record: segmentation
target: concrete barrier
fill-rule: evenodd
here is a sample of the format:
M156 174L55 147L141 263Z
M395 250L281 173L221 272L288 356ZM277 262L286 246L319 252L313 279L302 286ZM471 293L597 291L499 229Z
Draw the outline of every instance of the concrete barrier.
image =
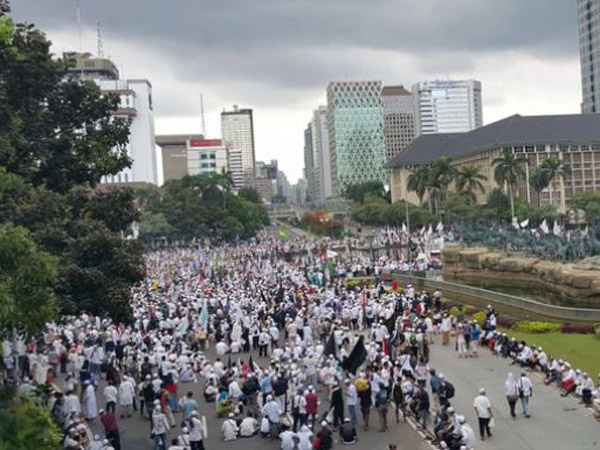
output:
M479 306L490 304L499 309L507 309L517 310L525 313L530 313L536 316L566 322L600 322L600 309L565 307L547 304L530 299L506 294L456 283L441 281L399 273L390 273L389 277L405 284L410 283L418 290L426 290L432 292L438 290L446 297Z

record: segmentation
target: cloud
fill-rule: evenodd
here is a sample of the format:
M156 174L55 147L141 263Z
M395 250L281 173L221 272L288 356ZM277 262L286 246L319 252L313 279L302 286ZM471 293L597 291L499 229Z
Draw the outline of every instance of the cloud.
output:
M219 114L223 107L234 104L255 109L257 152L261 159L279 158L281 166L293 181L301 175L303 132L314 108L325 102L325 89L329 81L343 79L382 79L385 83L409 85L423 79L461 77L480 79L483 83L485 122L517 112L577 112L580 102L576 4L563 0L212 0L81 0L84 45L85 50L96 51L96 21L102 22L105 49L127 77L150 79L154 89L157 132L200 132L199 95L204 93L209 134L219 135ZM13 14L16 19L36 23L55 42L55 52L79 48L74 0L13 0Z

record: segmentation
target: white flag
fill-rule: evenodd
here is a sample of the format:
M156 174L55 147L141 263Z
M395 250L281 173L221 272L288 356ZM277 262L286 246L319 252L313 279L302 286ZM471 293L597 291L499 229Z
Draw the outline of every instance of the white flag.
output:
M440 221L437 226L436 229L437 232L439 233L443 233L444 229L443 223Z
M554 223L553 230L553 234L559 236L562 234L561 228L559 224L555 221Z
M432 235L433 234L433 230L432 225L429 225L426 235L428 237Z
M408 231L408 230L407 226L403 223L402 224L402 231L403 233L407 233Z
M420 234L421 236L425 234L426 230L426 228L424 224L421 230L420 229Z
M541 231L545 234L549 234L550 232L546 219L544 219L540 226Z
M529 226L529 219L528 219L524 220L524 221L520 223L520 227L523 228L525 228Z

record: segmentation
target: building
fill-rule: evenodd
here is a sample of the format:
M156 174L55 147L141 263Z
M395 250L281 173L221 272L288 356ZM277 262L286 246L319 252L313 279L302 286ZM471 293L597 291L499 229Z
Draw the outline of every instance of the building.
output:
M255 145L254 134L253 113L252 109L240 109L235 104L232 111L228 111L224 110L221 114L221 135L225 145L230 150L237 150L241 151L242 157L242 165L245 178L250 178L254 176L255 164Z
M96 58L91 53L65 52L62 59L69 61L70 65L67 71L68 75L72 78L97 81L102 80L119 80L119 73L117 67L111 60L104 58Z
M112 116L131 120L129 142L127 146L127 152L132 160L131 167L127 168L115 175L102 177L101 182L105 183L126 182L143 182L158 185L159 181L157 154L159 150L155 143L154 116L152 98L152 87L149 81L144 79L134 79L130 80L99 80L99 86L102 92L118 95L120 99L118 110L114 112Z
M600 113L600 0L577 0L578 9L580 60L581 65L582 93L582 113Z
M495 181L493 161L506 147L524 160L525 177L518 181L516 195L528 201L537 203L537 195L530 187L529 178L547 158L557 158L571 170L571 174L554 182L540 193L539 204L556 206L560 212L565 212L566 202L578 193L600 191L600 114L581 115L527 116L515 115L470 132L424 135L418 138L401 153L394 158L389 165L392 170L390 182L393 201L404 200L417 204L419 200L414 192L407 191L407 181L412 170L418 166L431 164L439 156L450 156L456 169L468 165L478 166L487 179L484 183L484 191L475 193L479 202L484 203L492 189L500 187Z
M467 132L483 126L482 103L481 82L473 80L454 81L448 80L441 81L428 81L415 84L412 89L415 105L416 135L440 133L446 133Z
M306 179L303 178L298 180L296 184L291 186L291 200L290 198L291 203L301 206L306 204L307 188L307 184Z
M273 180L266 178L259 178L255 177L247 180L247 187L255 189L258 193L263 202L267 204L271 204L274 188L274 184Z
M182 178L188 174L187 159L187 145L189 140L196 140L205 138L200 134L192 135L166 135L156 136L156 144L161 147L161 153L163 172L163 181L166 182L170 180Z
M228 161L227 150L220 139L190 139L187 143L187 170L189 175L207 175L220 174L228 170Z
M390 161L395 156L410 144L415 138L415 130L414 103L412 94L402 86L384 86L381 93L384 116L384 128L386 155L386 161Z
M308 125L304 132L304 172L307 183L307 196L309 203L314 204L318 203L320 199L320 188L319 184L320 180L318 176L319 170L317 153L318 149L315 142L316 134L313 121L308 123Z
M382 100L381 95L382 85L381 81L352 81L348 82L331 82L327 88L327 122L328 138L331 157L332 191L335 196L341 194L347 186L364 182L377 181L385 183L385 149Z
M228 169L231 174L233 181L235 190L238 190L242 188L244 184L244 176L242 156L242 150L227 149L228 159Z
M97 83L102 93L116 95L120 99L118 109L112 116L131 120L129 142L126 149L132 160L132 166L117 174L102 177L101 183L144 183L159 184L158 161L157 154L160 150L155 143L154 118L152 95L152 86L148 80L142 79L133 79L123 80L119 79L119 73L114 63L105 58L96 58L88 53L69 52L63 55L73 63L67 70L67 77L72 79L91 80Z
M316 169L314 175L318 180L315 184L318 188L315 199L321 204L333 196L333 188L332 171L331 156L329 144L329 134L327 120L327 106L321 106L313 112L312 129L312 134L314 153L314 157L316 161Z
M277 170L276 188L276 192L280 199L286 198L284 199L289 202L291 197L291 186L284 172Z

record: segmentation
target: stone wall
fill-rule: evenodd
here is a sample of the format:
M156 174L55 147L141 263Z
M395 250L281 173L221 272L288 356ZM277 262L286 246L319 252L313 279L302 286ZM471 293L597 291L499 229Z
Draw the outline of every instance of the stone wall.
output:
M566 264L522 256L505 254L482 247L463 248L459 246L447 246L442 253L443 263L443 274L445 278L470 278L515 286L533 286L542 287L564 295L569 299L569 306L596 308L600 307L600 266L595 258L589 258L576 264Z

